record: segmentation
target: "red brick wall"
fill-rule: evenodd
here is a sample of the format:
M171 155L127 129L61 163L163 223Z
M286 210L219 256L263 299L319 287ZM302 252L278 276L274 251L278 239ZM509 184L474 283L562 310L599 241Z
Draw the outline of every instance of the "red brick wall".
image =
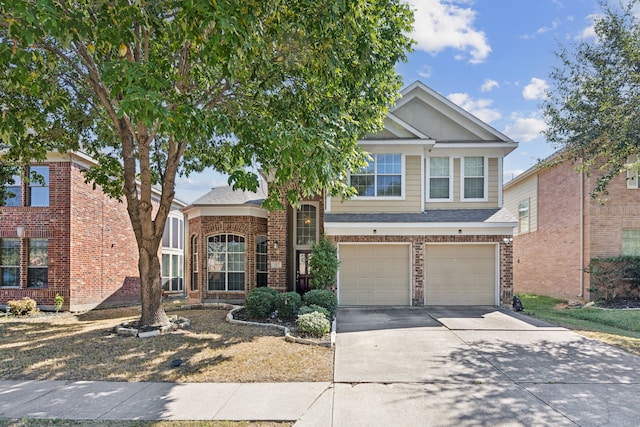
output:
M194 234L198 236L199 269L197 291L189 291L189 300L205 302L212 301L235 301L244 300L245 292L256 287L255 257L256 253L256 235L267 235L267 218L247 216L206 216L189 219L189 241ZM207 290L206 274L207 268L206 262L207 238L211 235L226 233L238 235L245 237L245 291L238 291L228 292ZM191 274L191 261L188 262L189 268L186 274Z

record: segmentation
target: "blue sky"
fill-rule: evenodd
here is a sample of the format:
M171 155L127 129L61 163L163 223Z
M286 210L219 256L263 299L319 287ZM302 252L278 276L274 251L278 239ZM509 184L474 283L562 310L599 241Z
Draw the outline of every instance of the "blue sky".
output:
M419 80L506 135L520 143L519 148L507 156L504 164L505 182L534 165L537 160L553 153L554 149L540 134L545 126L539 110L553 65L559 65L554 53L561 46L567 46L593 36L593 17L602 12L597 0L408 0L415 14L415 30L412 37L418 42L407 63L398 64L397 71L402 75L405 86ZM216 186L226 185L226 178L212 171L178 179L176 193L178 198L189 203Z

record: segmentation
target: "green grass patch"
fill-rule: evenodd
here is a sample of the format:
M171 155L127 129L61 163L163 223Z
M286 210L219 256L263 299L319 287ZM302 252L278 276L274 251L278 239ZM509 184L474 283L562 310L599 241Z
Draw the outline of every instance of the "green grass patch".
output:
M594 307L574 308L565 306L567 301L546 296L532 295L520 295L526 314L562 326L572 329L578 329L626 336L640 339L640 310L611 310Z

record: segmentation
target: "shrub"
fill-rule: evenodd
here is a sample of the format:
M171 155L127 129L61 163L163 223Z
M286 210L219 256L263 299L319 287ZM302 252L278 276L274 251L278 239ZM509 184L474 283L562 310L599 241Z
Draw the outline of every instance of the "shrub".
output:
M22 300L11 300L7 302L9 309L10 313L17 316L29 315L34 314L38 311L36 301L25 296Z
M278 317L285 319L293 319L298 315L298 311L302 304L302 300L300 295L296 292L285 292L279 293L275 296L275 307L278 313Z
M596 258L592 259L587 270L590 275L590 286L589 290L592 294L592 299L609 301L614 299L619 296L630 296L637 293L640 283L640 257L630 256L619 256L621 257L601 258Z
M278 293L274 288L262 287L260 288L255 288L250 291L245 299L245 308L250 316L256 318L268 318L275 309L275 298Z
M312 289L325 289L336 284L336 276L339 265L339 261L337 257L337 249L335 245L330 242L323 236L318 243L312 246L311 255L309 262L309 267L311 272L310 285Z
M311 305L306 305L301 307L298 312L299 315L306 314L314 312L318 312L323 314L326 318L330 320L332 316L330 312L326 308L313 304Z
M316 305L324 308L328 310L331 318L335 315L335 312L337 308L337 298L335 294L329 290L315 289L308 292L304 294L304 300L307 305Z
M322 313L318 312L311 312L313 313L303 314L298 316L297 321L297 325L300 331L311 336L316 337L321 337L325 334L330 331L330 325L329 321Z
M64 299L61 295L57 293L55 297L55 312L58 313L62 308L64 303Z

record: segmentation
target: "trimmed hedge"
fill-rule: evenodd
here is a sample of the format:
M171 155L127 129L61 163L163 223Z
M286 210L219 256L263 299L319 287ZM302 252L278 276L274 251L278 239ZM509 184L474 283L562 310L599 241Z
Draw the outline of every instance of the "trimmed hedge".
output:
M640 288L640 257L636 256L619 256L621 257L599 258L593 258L590 263L587 271L590 275L590 286L589 290L592 294L592 299L609 301L621 296L632 296L637 295Z
M277 311L278 317L282 319L294 319L298 315L298 311L302 304L302 300L300 295L296 292L285 292L279 293L275 296L275 308Z
M245 307L249 315L254 318L259 319L267 318L275 311L276 307L275 305L276 297L279 293L277 290L267 287L262 287L258 288L255 288L249 291L245 299Z
M331 315L329 311L325 308L314 304L310 305L301 306L298 312L299 315L306 314L314 312L318 312L322 314L329 320L331 319Z
M337 308L337 304L338 304L336 295L332 291L320 289L315 289L305 293L303 299L307 305L316 305L324 308L329 311L331 319L334 316Z
M38 311L36 301L28 297L25 297L20 300L13 300L7 301L7 305L10 313L17 316L21 316L34 314Z

